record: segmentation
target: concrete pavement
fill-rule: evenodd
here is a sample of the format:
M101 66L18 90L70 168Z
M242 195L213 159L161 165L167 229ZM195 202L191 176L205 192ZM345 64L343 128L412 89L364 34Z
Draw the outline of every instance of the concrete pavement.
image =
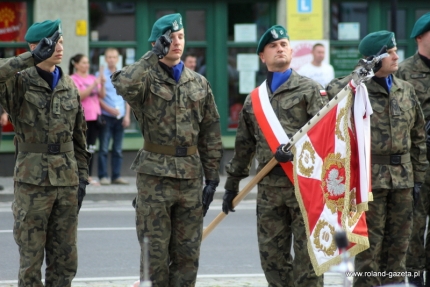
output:
M197 277L196 287L267 287L268 285L263 274L242 274L230 275L226 274L224 275L202 275ZM131 287L136 282L135 278L126 277L122 278L118 277L116 278L85 278L73 280L72 287ZM329 272L324 274L324 287L344 287L341 275L337 273ZM5 282L0 281L0 287L16 287L17 283L14 281Z
M122 177L129 181L129 185L88 185L86 190L87 194L84 200L99 201L129 200L131 200L137 195L136 181L135 177ZM0 177L0 183L4 188L4 190L0 191L0 202L11 202L13 199L13 183L14 185L13 177ZM214 199L222 199L224 192L224 186L227 176L220 176L220 183L214 196ZM245 199L256 199L257 187L254 187ZM242 180L240 186L242 188L246 186L253 178L253 176L251 176Z
M240 274L230 275L226 274L216 275L204 275L198 276L196 287L240 287L244 286L251 287L259 287L268 286L267 282L262 274ZM128 185L91 185L87 186L87 194L84 200L91 201L105 201L130 200L130 205L132 200L136 196L137 190L135 184L135 177L123 177L131 183ZM72 287L130 287L139 278L78 278L73 281ZM12 177L0 177L0 185L3 185L4 190L0 191L0 202L12 202L13 198L13 186L14 182ZM337 273L327 272L324 279L325 283L324 286L337 287L342 287L342 276ZM221 176L219 185L213 199L218 200L222 199L224 192L224 186L227 176ZM255 186L245 198L245 200L256 200L257 190ZM16 281L0 281L0 287L7 287L17 286ZM252 179L253 175L241 181L240 188L244 188Z

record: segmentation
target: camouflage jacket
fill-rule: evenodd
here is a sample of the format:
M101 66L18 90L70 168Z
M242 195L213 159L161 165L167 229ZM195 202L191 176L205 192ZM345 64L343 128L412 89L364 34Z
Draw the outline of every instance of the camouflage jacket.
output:
M406 59L399 64L399 68L397 72L396 71L396 76L412 84L414 88L420 102L426 121L430 121L430 69L421 59L417 52L416 54Z
M178 83L168 75L166 71L158 64L158 57L149 50L139 61L116 72L112 76L112 82L118 94L122 96L131 107L139 123L144 140L159 145L188 147L197 145L198 153L189 156L179 157L146 151L142 148L138 153L131 168L137 172L159 176L188 179L202 177L202 168L206 179L219 181L219 166L222 155L222 147L219 116L210 85L204 77L184 67Z
M272 94L269 87L267 89L271 103L275 113L288 136L291 137L311 119L327 102L327 98L320 95L320 91L324 88L316 82L306 77L301 76L293 70L289 79L284 83ZM248 176L252 158L255 156L259 163L258 172L273 158L273 154L269 147L264 135L257 122L249 94L246 99L242 110L239 117L239 123L236 138L234 155L226 167L228 176L225 188L232 191L238 191L240 180ZM269 175L262 179L261 183L272 186L279 186L290 187L293 185L287 177L273 176Z
M372 188L400 189L413 187L414 182L424 182L425 174L428 164L426 157L426 148L425 141L426 137L424 129L424 117L419 102L412 85L394 76L393 77L393 84L389 95L384 88L373 80L365 82L369 94L369 98L373 111L371 118L371 153L377 155L381 155L404 154L409 152L411 156L411 162L398 165L394 165L372 164ZM327 90L328 94L331 98L339 92L350 80L352 76L332 80L328 85Z
M41 144L74 142L74 151L56 154L25 152L18 152L16 159L13 180L36 185L71 186L78 185L79 178L88 179L88 163L90 156L86 149L86 125L78 91L72 80L61 71L61 77L53 92L46 82L38 74L30 52L26 52L21 55L0 61L0 105L8 112L15 131L15 141L19 143L37 143Z

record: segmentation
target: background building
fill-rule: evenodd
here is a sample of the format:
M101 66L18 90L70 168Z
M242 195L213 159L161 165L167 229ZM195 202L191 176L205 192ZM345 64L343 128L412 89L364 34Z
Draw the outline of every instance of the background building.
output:
M17 55L28 48L24 40L25 31L32 23L50 19L61 18L63 26L65 52L62 67L67 72L70 57L77 53L89 54L93 74L98 71L103 62L104 48L117 47L122 55L121 66L126 65L140 58L150 47L148 40L152 25L156 19L166 14L177 12L182 13L186 34L186 51L197 55L197 71L205 75L211 83L221 117L223 144L226 150L225 161L231 157L229 150L233 149L238 113L246 96L252 88L258 85L265 79L266 71L255 53L258 39L266 29L275 24L285 25L294 44L294 67L311 60L309 47L315 42L322 42L328 46L327 60L334 66L337 77L350 73L360 57L357 47L361 38L370 32L384 29L396 31L399 56L403 59L416 52L415 40L409 38L414 23L423 14L430 11L430 1L414 0L383 0L353 1L331 0L187 0L181 1L149 0L121 1L55 0L32 0L28 1L0 1L0 58ZM126 160L123 172L129 172L127 160L131 161L138 149L142 147L143 141L134 121L127 131L124 146ZM0 168L0 175L10 175L12 171L2 158L13 160L13 131L6 125L0 150L3 164Z

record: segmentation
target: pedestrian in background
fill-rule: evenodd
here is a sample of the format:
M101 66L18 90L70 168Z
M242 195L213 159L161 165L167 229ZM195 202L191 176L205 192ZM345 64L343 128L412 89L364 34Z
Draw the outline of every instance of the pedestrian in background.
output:
M8 121L8 115L6 111L0 106L0 141L1 143L2 136L2 132L3 126L7 125ZM0 191L3 190L4 190L4 186L0 185Z
M189 53L185 55L184 59L184 63L185 67L189 68L190 70L195 71L196 69L197 61L197 57L193 54Z
M118 95L111 81L111 76L117 69L117 65L119 58L119 53L117 49L113 48L109 48L105 50L105 60L108 68L102 69L102 78L106 79L103 92L104 94L103 100L100 101L103 122L106 124L101 129L99 137L100 145L98 156L98 176L102 185L117 184L129 184L128 181L121 177L121 171L123 158L122 151L124 134L124 130L130 125L130 106L126 103L122 97ZM111 164L111 181L108 176L108 164L109 144L112 139ZM100 76L100 73L95 74Z
M96 180L92 178L93 157L96 149L96 143L99 133L103 128L103 123L101 117L100 99L103 99L104 95L105 95L104 90L105 77L103 76L96 77L93 75L89 74L90 64L87 56L81 54L77 54L71 58L69 64L69 74L78 89L88 129L86 135L87 149L92 154L89 165L89 180L90 184L99 184Z
M185 44L185 34L181 14L170 14L160 18L154 23L149 41L154 47L135 63L126 67L112 75L112 82L117 91L130 105L137 119L144 138L144 146L138 153L132 167L137 173L136 224L138 238L141 248L140 276L142 281L144 273L143 252L143 237L149 237L149 261L150 279L154 287L179 286L194 286L196 282L202 236L203 218L208 209L219 181L219 166L222 155L219 115L209 83L204 77L185 68L181 58ZM202 189L202 175L204 175L206 186Z
M397 46L394 33L386 30L371 33L362 39L358 48L360 53L366 58L376 56L385 52L389 56L384 58L373 68L375 75L371 80L365 82L369 94L369 98L373 111L371 118L371 137L372 189L373 201L369 201L366 216L370 247L355 256L355 272L382 272L386 271L399 272L406 272L406 255L412 230L412 220L414 205L419 203L420 186L424 181L428 162L426 158L426 137L424 127L425 123L423 113L413 87L410 83L397 78L394 74L398 69L398 63ZM404 276L364 276L354 278L354 286L359 287L377 286L404 282ZM332 99L348 82L352 76L350 75L340 80L334 80L328 86L327 91Z
M415 39L419 50L412 56L404 60L399 66L396 76L412 84L414 88L424 114L426 123L427 141L427 159L430 160L430 63L430 13L427 13L418 19L415 24L410 37ZM411 238L406 259L406 269L412 273L419 272L420 276L411 276L408 281L414 284L418 287L424 286L424 271L426 271L426 286L430 286L430 238L427 232L427 238L425 241L425 231L428 227L427 221L427 217L430 213L430 204L429 200L430 184L430 169L427 169L425 180L422 185L418 202L414 209L413 218L413 226Z
M257 205L257 231L261 265L269 286L284 286L323 287L323 276L317 276L312 266L307 247L307 239L304 221L294 191L294 185L286 175L281 165L277 164L258 184ZM267 66L268 72L267 79L264 84L272 107L280 124L290 138L322 109L327 101L319 92L324 89L316 82L300 75L290 68L292 57L292 50L287 31L283 26L275 25L268 29L259 40L257 51L261 61ZM239 118L239 122L236 137L234 155L226 167L227 177L222 210L227 214L233 210L232 202L238 193L240 180L249 176L249 171L254 155L259 163L257 171L261 170L274 156L270 148L256 117L250 95L248 95ZM292 152L284 153L279 147L274 157L280 162L293 161ZM293 260L291 250L293 245L295 255Z
M70 286L77 271L77 233L78 215L88 182L88 163L90 155L86 150L86 126L78 90L69 76L65 74L59 66L63 56L63 40L60 20L48 21L34 23L27 31L25 38L31 50L0 62L0 104L8 113L15 130L15 143L17 152L14 170L14 199L12 206L14 219L13 236L19 248L20 264L18 278L18 287L39 286L52 286L61 287ZM46 255L45 283L42 282L41 269L44 259Z
M325 58L325 53L326 53L324 45L320 43L316 43L312 49L312 57L313 57L312 61L304 65L297 71L300 75L308 77L319 83L324 87L334 78L334 70L332 66L323 62Z

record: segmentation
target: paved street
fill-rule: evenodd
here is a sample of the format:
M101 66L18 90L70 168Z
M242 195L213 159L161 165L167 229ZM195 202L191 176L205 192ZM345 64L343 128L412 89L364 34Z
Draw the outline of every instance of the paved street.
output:
M127 186L89 186L80 217L78 233L79 255L79 270L72 286L120 286L129 287L138 279L139 261L139 250L134 225L134 211L131 205L131 200L135 194L134 178L127 178L132 183ZM248 196L237 208L237 212L226 218L208 237L202 244L197 287L210 287L268 286L260 266L256 239L255 212L255 202L256 188ZM10 208L11 201L6 199L13 198L13 183L12 178L0 178L0 184L5 185L5 190L0 192L0 251L2 255L0 259L0 286L16 286L16 275L18 267L18 251L11 232L13 220ZM221 210L223 187L222 181L203 225L207 226ZM325 286L342 286L339 274L333 273L325 273ZM242 188L251 178L243 182Z

